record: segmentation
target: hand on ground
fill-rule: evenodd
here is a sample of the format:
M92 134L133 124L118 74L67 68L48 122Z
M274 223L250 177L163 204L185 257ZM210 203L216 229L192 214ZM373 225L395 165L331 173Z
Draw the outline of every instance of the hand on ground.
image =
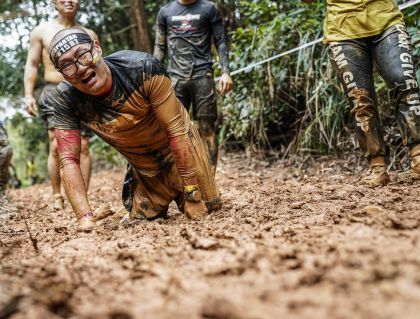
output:
M208 211L206 207L204 202L201 199L199 202L195 202L185 201L184 211L187 217L194 220L198 220L202 219L207 215Z
M110 208L110 204L108 203L102 204L99 208L94 211L93 216L93 221L98 221L106 218L114 214L114 211Z

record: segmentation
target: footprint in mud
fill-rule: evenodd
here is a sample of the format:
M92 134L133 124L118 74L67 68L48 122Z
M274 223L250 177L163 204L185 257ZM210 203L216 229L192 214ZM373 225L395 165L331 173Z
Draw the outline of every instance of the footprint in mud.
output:
M219 298L210 297L205 299L206 300L202 308L201 313L201 318L206 319L246 319L245 314L236 306L231 302L225 299Z

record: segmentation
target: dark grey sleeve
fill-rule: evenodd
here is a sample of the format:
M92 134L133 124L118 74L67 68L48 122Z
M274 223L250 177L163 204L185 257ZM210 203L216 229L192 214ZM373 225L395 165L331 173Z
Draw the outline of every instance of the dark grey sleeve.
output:
M156 25L156 33L154 49L154 54L153 52L154 57L158 59L159 61L163 62L164 59L167 46L167 28L166 21L163 10L161 9L158 14L157 16Z
M68 130L73 129L80 129L80 120L75 111L76 106L78 103L74 100L69 92L65 88L64 91L61 82L58 89L59 94L54 95L54 127L60 129Z
M226 31L224 26L223 21L219 12L215 5L213 5L210 14L210 20L213 38L217 49L221 65L222 73L230 73L229 64L229 53L228 49Z

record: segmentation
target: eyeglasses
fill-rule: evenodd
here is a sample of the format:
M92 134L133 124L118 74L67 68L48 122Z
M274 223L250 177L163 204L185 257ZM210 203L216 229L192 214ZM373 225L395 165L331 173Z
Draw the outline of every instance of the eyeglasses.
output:
M58 71L64 75L68 77L72 77L73 76L77 73L78 69L78 64L82 65L83 66L89 66L93 61L94 60L92 50L93 52L94 46L93 47L94 42L92 40L90 49L80 54L76 60L72 62L66 64L60 68L57 68Z

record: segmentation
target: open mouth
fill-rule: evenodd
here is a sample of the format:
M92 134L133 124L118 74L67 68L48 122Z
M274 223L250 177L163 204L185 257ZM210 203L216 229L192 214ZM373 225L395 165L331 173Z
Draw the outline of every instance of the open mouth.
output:
M87 84L95 77L96 73L94 72L92 72L89 76L81 80L82 83Z

